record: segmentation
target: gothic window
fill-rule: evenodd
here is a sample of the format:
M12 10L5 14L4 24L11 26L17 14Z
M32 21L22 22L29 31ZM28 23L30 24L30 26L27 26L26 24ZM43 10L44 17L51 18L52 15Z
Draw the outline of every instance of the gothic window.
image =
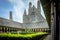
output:
M31 15L32 15L32 21L35 21L35 13L33 11Z
M32 21L35 21L35 15L32 15Z

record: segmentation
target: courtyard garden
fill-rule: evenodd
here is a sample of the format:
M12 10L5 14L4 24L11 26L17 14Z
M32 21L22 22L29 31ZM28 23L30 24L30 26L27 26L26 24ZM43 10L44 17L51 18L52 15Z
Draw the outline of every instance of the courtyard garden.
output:
M3 40L42 40L43 37L49 34L47 33L49 32L32 32L27 28L26 27L25 31L21 32L16 32L12 31L14 32L1 33L0 34L0 39Z

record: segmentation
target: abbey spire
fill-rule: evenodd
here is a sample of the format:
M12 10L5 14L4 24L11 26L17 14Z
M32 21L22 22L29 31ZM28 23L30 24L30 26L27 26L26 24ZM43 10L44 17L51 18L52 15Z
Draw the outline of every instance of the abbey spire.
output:
M10 20L13 20L12 15L12 11L10 11Z
M26 23L26 19L27 17L26 8L24 11L23 18L23 22Z
M40 6L40 0L38 0L37 3L37 7L39 10Z
M29 3L29 8L31 8L32 7L32 3L30 1Z
M27 15L26 12L26 8L24 11L24 14L22 15L26 16Z

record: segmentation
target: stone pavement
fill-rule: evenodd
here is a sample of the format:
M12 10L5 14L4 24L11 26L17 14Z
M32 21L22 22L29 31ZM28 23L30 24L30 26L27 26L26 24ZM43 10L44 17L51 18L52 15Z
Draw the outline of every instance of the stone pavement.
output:
M42 40L51 40L51 35L47 35L45 38L45 39Z

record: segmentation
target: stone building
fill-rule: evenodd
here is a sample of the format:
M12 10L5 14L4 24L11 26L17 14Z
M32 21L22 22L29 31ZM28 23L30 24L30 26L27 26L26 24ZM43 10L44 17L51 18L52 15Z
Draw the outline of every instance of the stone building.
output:
M3 18L0 17L0 32L4 31L3 32L18 31L24 31L26 29L24 28L29 28L30 30L34 32L45 31L49 30L49 27L47 22L45 18L44 20L44 18L41 14L41 11L40 2L39 0L37 3L37 9L33 4L33 7L31 2L30 1L28 10L28 14L27 16L26 9L24 10L23 19L23 23L21 23L13 21L12 14L12 12L10 12L10 20Z

